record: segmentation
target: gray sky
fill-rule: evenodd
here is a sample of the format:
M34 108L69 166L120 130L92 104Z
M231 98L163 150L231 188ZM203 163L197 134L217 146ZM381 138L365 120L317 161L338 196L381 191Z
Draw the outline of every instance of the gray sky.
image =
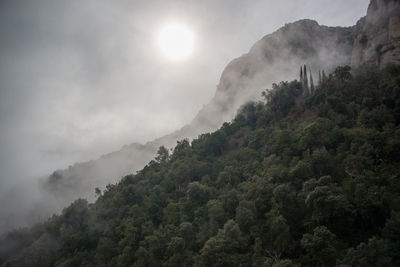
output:
M256 41L287 23L308 17L328 26L352 26L360 17L365 15L369 0L248 0L203 0L144 1L126 0L115 1L97 0L72 0L68 1L40 0L30 1L0 0L0 193L13 185L67 166L78 161L93 159L104 153L119 149L122 145L133 142L146 142L173 131L190 122L202 106L212 98L222 70L229 61L247 52ZM195 51L188 60L181 62L171 62L162 55L156 41L157 34L167 22L178 22L186 24L195 33Z

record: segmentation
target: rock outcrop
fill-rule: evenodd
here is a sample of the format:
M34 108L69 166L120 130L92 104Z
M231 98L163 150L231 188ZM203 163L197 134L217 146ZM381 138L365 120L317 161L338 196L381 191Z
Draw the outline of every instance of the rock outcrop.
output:
M354 41L354 46L352 56L351 65L354 67L364 64L375 64L381 67L386 65L388 62L400 63L400 0L372 0L368 8L366 17L362 18L357 24L356 27L359 31Z

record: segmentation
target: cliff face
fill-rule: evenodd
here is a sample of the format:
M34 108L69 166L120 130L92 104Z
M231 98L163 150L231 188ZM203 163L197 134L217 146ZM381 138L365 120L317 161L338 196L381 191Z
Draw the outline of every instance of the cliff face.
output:
M369 63L375 64L379 66L383 66L390 62L400 64L400 0L372 0L368 8L366 17L362 18L357 24L359 31L354 41L354 45L351 62L352 66L359 66L360 64Z
M84 163L79 163L67 169L57 171L43 181L44 191L54 196L57 200L55 205L59 208L64 206L76 198L82 197L94 200L94 187L101 188L110 183L116 182L122 176L143 168L150 160L154 158L158 147L162 145L172 147L179 139L196 137L200 134L217 129L223 122L231 120L240 106L247 101L259 99L264 89L270 88L272 83L287 79L297 79L300 65L307 64L316 81L318 70L330 71L337 66L349 64L356 66L365 63L374 63L382 66L388 62L395 62L400 63L400 25L399 12L400 0L372 0L369 6L367 16L363 18L353 27L346 28L321 26L317 22L310 20L303 20L288 24L271 34L264 37L253 46L248 53L234 60L226 66L222 74L214 97L198 114L190 124L173 133L143 145L131 144L118 151L106 155L97 160Z

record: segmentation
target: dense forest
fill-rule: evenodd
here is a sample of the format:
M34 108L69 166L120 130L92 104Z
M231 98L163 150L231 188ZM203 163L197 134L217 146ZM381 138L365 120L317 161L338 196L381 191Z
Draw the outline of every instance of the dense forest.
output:
M172 151L160 146L157 157L139 172L122 178L119 183L110 185L103 191L96 189L97 201L91 205L84 199L76 200L60 214L30 228L16 230L7 234L0 243L0 264L7 266L331 266L339 265L358 266L400 266L400 66L389 65L381 71L371 66L353 70L348 67L339 67L328 76L322 74L315 86L302 67L300 81L282 82L263 92L265 101L245 104L232 122L224 124L218 131L201 135L193 141L180 140Z

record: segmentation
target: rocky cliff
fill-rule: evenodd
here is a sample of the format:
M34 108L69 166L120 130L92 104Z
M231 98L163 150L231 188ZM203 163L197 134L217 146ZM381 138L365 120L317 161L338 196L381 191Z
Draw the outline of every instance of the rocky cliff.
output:
M358 33L354 41L354 46L351 61L352 66L359 66L360 64L369 63L375 64L379 66L383 66L390 62L400 64L400 0L372 0L368 8L366 17L362 18L355 27L357 29Z

